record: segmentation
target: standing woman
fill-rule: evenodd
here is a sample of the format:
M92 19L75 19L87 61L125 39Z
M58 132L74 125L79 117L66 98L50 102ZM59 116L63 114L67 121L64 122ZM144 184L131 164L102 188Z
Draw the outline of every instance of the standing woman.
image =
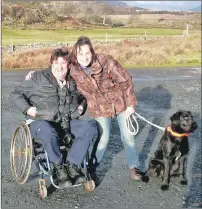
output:
M133 135L129 133L126 127L125 122L126 117L135 111L134 108L137 103L134 92L134 88L131 76L129 74L112 56L100 54L96 54L88 37L80 37L75 44L72 50L72 56L70 68L70 74L76 80L78 91L86 97L87 101L89 114L98 122L100 137L96 151L96 159L98 163L101 161L108 144L110 134L111 120L112 117L116 117L119 125L122 143L123 142L128 165L130 170L130 176L132 180L142 180L142 172L138 171L139 162L138 153Z

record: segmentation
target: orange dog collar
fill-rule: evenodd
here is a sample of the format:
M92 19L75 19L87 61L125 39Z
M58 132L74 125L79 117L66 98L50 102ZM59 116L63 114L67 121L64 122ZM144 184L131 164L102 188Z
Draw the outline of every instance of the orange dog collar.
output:
M181 138L179 137L183 137L187 136L187 138L190 134L188 133L184 133L180 134L175 132L171 129L171 126L168 126L167 131L171 133L173 136L177 137Z

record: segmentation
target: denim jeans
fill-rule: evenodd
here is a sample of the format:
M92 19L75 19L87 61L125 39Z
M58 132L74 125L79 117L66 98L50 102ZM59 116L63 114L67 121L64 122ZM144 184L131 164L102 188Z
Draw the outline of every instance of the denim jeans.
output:
M79 120L75 119L70 121L71 131L75 138L73 143L69 151L68 152L66 160L76 165L80 165L83 161L89 147L95 135L97 135L97 124L95 120ZM60 126L58 124L49 122L44 120L34 120L30 125L30 129L32 137L38 139L43 146L47 153L50 161L51 162L56 164L59 165L63 163L62 155L61 151L59 147L60 142L59 135L62 131Z
M119 126L121 137L124 147L127 161L127 163L130 169L131 168L137 167L139 166L139 162L138 153L135 142L134 136L130 134L127 130L125 122L125 111L124 111L117 115L117 119ZM109 141L110 132L111 124L111 118L101 117L95 118L95 119L98 123L99 136L100 138L97 147L96 153L95 153L98 164L99 163L103 157L105 151L107 147L107 145Z

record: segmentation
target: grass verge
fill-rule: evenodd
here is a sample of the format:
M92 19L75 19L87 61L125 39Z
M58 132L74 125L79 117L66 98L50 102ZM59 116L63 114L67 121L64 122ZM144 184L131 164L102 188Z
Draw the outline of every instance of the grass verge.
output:
M189 35L191 36L169 37L164 37L159 39L143 40L126 40L118 43L98 44L94 44L94 48L97 53L110 54L124 66L128 68L135 67L163 67L186 66L201 66L201 35ZM3 53L2 58L2 69L44 68L49 66L49 60L52 50L50 47L45 49L32 50L25 52L15 52L12 54L7 53ZM70 52L72 47L69 47Z
M11 29L7 29L3 28L2 31L2 45L4 46L13 44L14 45L22 45L35 43L48 42L75 42L79 36L87 36L94 41L98 40L101 41L105 41L107 32L107 37L109 41L112 40L121 40L131 38L129 39L134 39L138 36L145 36L145 31L147 36L165 36L182 35L183 30L179 29L167 29L155 28L151 29L137 28L120 28L100 29L96 29L76 30L72 29L64 30L29 30Z

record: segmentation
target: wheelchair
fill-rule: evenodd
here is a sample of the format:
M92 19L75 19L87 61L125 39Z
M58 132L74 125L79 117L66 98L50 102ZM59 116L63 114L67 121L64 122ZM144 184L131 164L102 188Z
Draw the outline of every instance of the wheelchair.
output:
M39 194L42 199L48 196L48 192L45 180L45 176L49 177L53 186L57 189L62 189L67 188L58 184L57 175L53 167L49 161L48 156L42 145L37 139L32 138L30 131L29 126L26 121L22 121L17 127L13 135L11 143L10 154L10 162L12 174L15 180L19 184L23 184L28 181L28 178L30 174L32 165L34 161L35 161L38 172ZM92 192L95 188L95 182L91 178L89 171L88 173L89 167L89 151L88 151L84 160L82 164L82 170L85 176L86 181L81 184L72 185L71 187L78 186L83 186L84 190L88 192ZM63 155L67 154L68 150L69 149L67 145L63 144L60 148Z

